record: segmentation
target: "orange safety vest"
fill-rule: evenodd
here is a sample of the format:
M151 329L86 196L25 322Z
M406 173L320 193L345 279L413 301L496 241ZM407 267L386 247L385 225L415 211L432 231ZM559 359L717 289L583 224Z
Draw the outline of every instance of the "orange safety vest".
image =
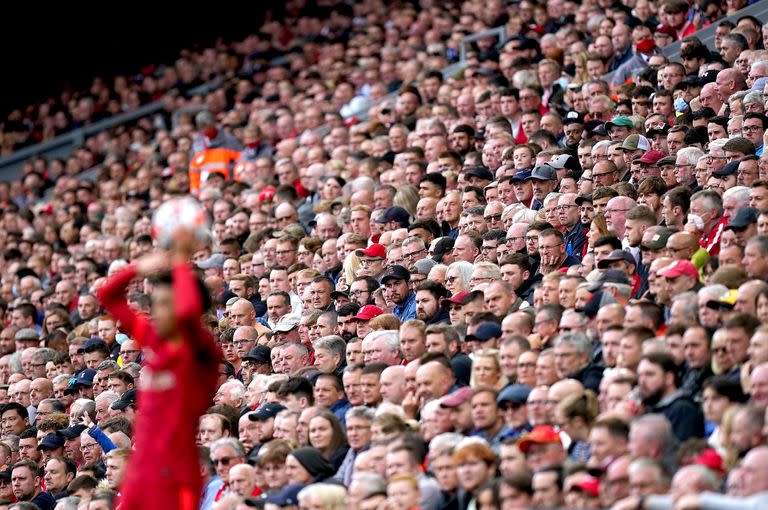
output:
M219 173L227 180L232 179L231 170L233 165L240 157L240 152L232 150L220 148L215 148L211 149L206 149L195 154L190 164L189 174L190 180L190 192L197 197L201 184L213 173Z

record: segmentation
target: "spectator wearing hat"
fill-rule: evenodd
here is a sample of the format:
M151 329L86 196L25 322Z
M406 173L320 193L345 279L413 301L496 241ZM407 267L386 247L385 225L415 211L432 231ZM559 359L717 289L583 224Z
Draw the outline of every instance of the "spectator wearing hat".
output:
M502 389L497 398L497 403L499 411L503 413L505 424L507 428L504 440L521 436L527 434L531 429L527 415L527 401L531 388L521 384L511 384Z
M374 243L364 250L357 250L356 255L360 260L361 268L358 274L358 277L366 276L374 278L376 281L380 280L384 272L387 256L386 249L382 244ZM366 303L358 302L361 306ZM353 296L353 301L356 301Z
M537 425L526 435L518 442L518 447L526 456L529 467L533 470L538 470L550 466L557 466L562 465L566 457L566 452L559 432L549 425Z
M407 269L402 266L396 265L392 265L387 267L382 276L380 281L383 288L383 295L387 305L393 307L392 312L401 322L416 318L416 294L410 290L408 283L410 280L410 274Z
M385 210L383 214L375 219L376 223L380 224L383 232L398 230L400 228L406 228L410 222L410 217L407 211L401 207L397 206L392 206Z
M530 175L523 180L527 181L531 181L534 201L531 205L531 209L538 210L543 206L543 201L546 196L554 190L557 184L557 172L550 164L544 164L534 168Z

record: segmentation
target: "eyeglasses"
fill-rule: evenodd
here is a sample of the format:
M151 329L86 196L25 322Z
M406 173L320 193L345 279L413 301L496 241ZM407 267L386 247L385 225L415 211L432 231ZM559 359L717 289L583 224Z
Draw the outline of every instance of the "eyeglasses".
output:
M231 462L234 459L231 457L223 457L219 459L212 459L212 463L215 465L219 465L220 464L224 466L228 466Z
M500 221L502 217L502 214L500 214L496 215L484 216L485 221L488 222L493 222Z
M354 290L356 291L352 291L348 294L353 297L357 297L363 294L368 294L371 292L367 290Z
M554 208L556 211L560 211L564 212L568 210L567 209L576 207L580 207L578 205L572 204L564 204L566 205L561 205L557 206Z
M705 159L705 162L708 163L712 163L716 160L721 160L728 159L724 156L720 157L707 156Z
M403 258L409 258L417 256L417 255L426 251L427 251L426 248L424 248L414 252L408 253L404 253L402 254Z
M564 243L559 243L559 244L548 246L539 246L539 250L542 251L546 251L553 250L558 247L563 246Z
M610 172L598 173L593 173L592 178L595 179L615 173L615 171L608 171ZM608 159L608 156L605 156L605 159Z
M287 255L296 251L298 251L295 249L292 249L288 250L279 250L275 252L278 255Z
M81 446L79 449L81 452L85 452L90 450L93 449L99 445L95 442L93 443L82 445Z
M361 266L366 267L368 267L376 263L380 263L384 261L381 259L361 259L360 262Z
M742 126L742 131L747 132L757 132L765 129L761 126L754 125L756 126Z

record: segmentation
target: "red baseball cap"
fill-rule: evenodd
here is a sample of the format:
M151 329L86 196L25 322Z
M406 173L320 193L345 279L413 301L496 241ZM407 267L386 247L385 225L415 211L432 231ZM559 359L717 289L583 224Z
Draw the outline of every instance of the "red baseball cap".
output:
M592 476L588 476L583 479L577 483L573 487L574 489L578 489L587 494L594 497L599 497L599 479Z
M639 160L640 163L645 164L656 164L660 160L666 156L662 152L658 151L650 150L652 151L645 152Z
M374 257L384 259L386 258L386 250L384 246L377 243L373 243L367 248L363 250L357 250L355 254L359 257L367 256L368 257Z
M527 453L533 444L546 444L561 443L561 440L559 432L549 425L540 425L533 428L533 430L518 442L518 447L523 453Z
M659 271L657 275L667 278L671 278L673 279L683 275L689 276L698 279L699 275L698 271L695 265L688 260L682 259L675 260L668 266Z
M353 320L358 320L367 321L372 319L384 313L382 309L374 305L364 305L352 319Z
M258 202L262 202L266 200L271 200L274 198L275 192L275 188L271 187L267 187L263 189L258 198Z
M717 472L724 473L723 460L721 456L713 449L710 448L705 450L697 457L689 461L688 464L697 464L702 465Z
M440 399L440 406L446 408L454 408L459 406L468 400L472 396L473 392L472 388L468 387L462 387L451 393L445 396Z
M450 297L444 298L441 299L441 305L446 303L463 304L463 301L469 293L465 291L462 291Z

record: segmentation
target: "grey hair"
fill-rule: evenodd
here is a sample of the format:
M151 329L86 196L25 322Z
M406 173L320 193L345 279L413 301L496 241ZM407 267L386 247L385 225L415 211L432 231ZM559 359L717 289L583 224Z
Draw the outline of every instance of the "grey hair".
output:
M68 382L72 377L72 375L70 374L63 374L56 376L52 381L53 384L59 384L66 381Z
M115 391L104 391L94 398L97 403L106 400L110 405L121 397Z
M764 98L762 92L756 90L748 92L745 96L743 100L743 104L756 103L763 104Z
M346 343L341 336L333 335L328 335L320 338L314 342L313 346L315 350L322 349L329 351L333 355L340 354L342 362L345 358Z
M457 270L462 281L464 288L468 287L474 267L470 262L464 261L459 261L453 263L448 266L447 272L455 269Z
M242 444L239 440L231 437L225 437L217 440L213 442L210 446L210 453L212 458L214 452L220 448L229 446L233 449L236 455L241 457L245 457L246 453Z
M501 276L500 269L498 265L491 262L484 261L482 262L477 262L474 266L473 274L479 270L483 270L487 272L489 277L495 280L500 280Z
M77 510L80 504L80 498L74 496L70 496L58 500L57 502L56 509L61 510Z
M696 147L686 147L679 150L677 154L678 157L682 157L687 164L695 166L698 162L705 154L702 150ZM714 141L711 143L715 143Z
M582 313L576 312L575 310L569 309L570 310L565 310L561 318L561 320L568 316L574 315L577 316L578 320L580 326L585 326L587 322L587 317ZM582 285L588 286L590 284L586 282Z
M568 345L574 347L577 353L584 354L589 354L591 350L591 342L584 333L576 332L570 332L560 335L555 341L555 346Z
M641 429L641 427L645 429L644 433L645 439L657 439L662 450L666 450L673 442L674 434L671 423L663 414L647 414L633 420L630 425L630 429Z
M424 242L421 238L415 236L411 236L407 238L402 242L402 247L404 247L408 245L414 244L418 245L421 249L425 249L427 247L426 246Z
M52 407L54 412L59 413L66 413L66 407L63 402L57 399L53 398L44 399L40 401L39 405L48 404Z
M358 482L363 485L362 499L365 499L372 495L377 494L386 493L387 483L383 477L377 473L371 472L360 472L353 475L353 481Z
M365 406L357 406L349 409L345 414L345 420L348 422L351 418L355 418L357 417L366 419L371 422L372 422L375 416L375 409Z
M442 433L434 437L429 444L429 457L433 460L442 453L448 452L452 452L456 447L465 437L463 434L452 432L445 432L447 433Z
M696 292L685 292L675 296L672 299L672 303L679 302L683 302L683 306L685 307L685 312L686 316L696 316L698 313L698 296Z
M48 348L40 348L31 356L31 360L39 359L44 362L47 363L53 360L57 354L55 350Z
M376 330L378 331L373 331L367 334L363 341L372 341L377 339L383 337L390 352L399 351L400 349L399 331L395 330Z
M732 197L738 201L745 203L749 201L750 197L751 188L744 186L736 186L725 191L723 195L723 199Z

